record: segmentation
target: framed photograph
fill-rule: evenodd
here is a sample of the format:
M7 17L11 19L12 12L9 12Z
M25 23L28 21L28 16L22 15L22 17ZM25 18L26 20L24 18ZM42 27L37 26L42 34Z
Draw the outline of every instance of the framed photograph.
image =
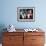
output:
M23 22L31 22L35 21L35 8L33 7L18 7L17 10L17 20Z

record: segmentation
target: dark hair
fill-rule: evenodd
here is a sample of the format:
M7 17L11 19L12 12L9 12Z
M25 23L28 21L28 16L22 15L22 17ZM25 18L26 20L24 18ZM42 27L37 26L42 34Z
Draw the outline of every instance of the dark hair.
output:
M33 9L28 9L26 10L27 12L31 10L32 14L33 13Z

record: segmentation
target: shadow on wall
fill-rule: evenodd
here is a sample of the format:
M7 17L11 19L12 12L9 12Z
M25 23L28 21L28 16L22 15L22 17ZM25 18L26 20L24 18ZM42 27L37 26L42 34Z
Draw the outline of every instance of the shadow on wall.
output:
M6 29L4 31L4 28L7 28L5 26L4 24L0 24L0 43L2 43L2 38L3 34L1 33L6 32Z

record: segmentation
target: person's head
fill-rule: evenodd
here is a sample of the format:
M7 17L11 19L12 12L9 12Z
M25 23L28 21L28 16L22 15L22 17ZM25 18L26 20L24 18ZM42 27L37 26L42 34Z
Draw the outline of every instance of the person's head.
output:
M30 14L31 17L33 14L33 9L27 9L27 14Z

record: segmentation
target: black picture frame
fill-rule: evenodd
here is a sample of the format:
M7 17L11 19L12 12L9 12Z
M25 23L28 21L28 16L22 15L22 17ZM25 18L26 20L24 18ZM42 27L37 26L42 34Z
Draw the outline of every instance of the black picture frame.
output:
M18 7L17 10L17 21L24 22L34 22L35 20L35 7Z

